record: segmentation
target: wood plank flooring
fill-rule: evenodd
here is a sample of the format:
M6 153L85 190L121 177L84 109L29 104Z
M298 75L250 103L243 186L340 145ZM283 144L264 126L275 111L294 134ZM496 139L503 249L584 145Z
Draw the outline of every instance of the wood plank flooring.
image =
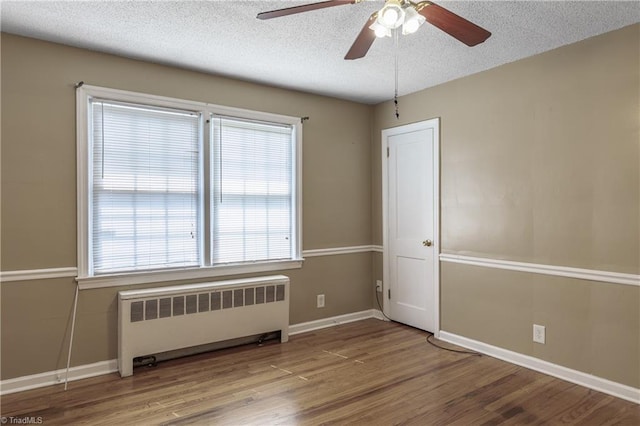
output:
M294 336L287 343L269 342L262 346L250 345L164 362L155 367L138 367L132 377L122 379L116 374L71 382L66 393L61 385L2 396L1 402L2 416L25 417L41 417L44 425L207 425L317 425L321 424L376 425L406 424L411 425L555 425L640 425L640 406L629 402L488 357L453 353L436 348L426 342L426 333L403 325L370 319Z

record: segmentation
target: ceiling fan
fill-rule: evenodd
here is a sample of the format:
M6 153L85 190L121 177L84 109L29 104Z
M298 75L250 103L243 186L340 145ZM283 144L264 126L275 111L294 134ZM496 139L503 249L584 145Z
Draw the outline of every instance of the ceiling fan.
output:
M477 25L429 1L422 1L415 3L409 0L386 0L382 9L373 13L365 24L345 57L348 60L361 58L365 56L376 37L392 36L392 30L401 30L403 35L415 32L426 21L440 29L470 47L481 43L490 37L491 33ZM270 19L339 5L359 3L366 0L330 0L259 13L257 19Z

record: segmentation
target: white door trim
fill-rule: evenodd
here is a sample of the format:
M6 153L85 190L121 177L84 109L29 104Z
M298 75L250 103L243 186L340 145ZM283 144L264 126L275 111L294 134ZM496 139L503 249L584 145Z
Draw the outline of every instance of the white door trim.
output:
M388 213L388 180L387 139L390 135L432 128L434 129L433 159L432 169L433 173L433 216L434 224L433 248L435 252L433 257L434 307L434 336L438 339L440 331L440 264L439 260L440 248L440 219L439 215L440 209L440 173L439 169L440 159L440 138L439 134L440 124L439 117L423 121L382 130L381 135L382 188L382 210L383 264L383 288L382 307L385 315L389 315L388 298L389 270Z

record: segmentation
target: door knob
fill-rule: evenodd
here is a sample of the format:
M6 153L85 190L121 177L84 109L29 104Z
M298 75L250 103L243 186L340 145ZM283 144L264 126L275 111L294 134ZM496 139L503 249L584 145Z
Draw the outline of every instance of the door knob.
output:
M423 246L427 246L428 247L432 246L432 241L428 239L422 242Z

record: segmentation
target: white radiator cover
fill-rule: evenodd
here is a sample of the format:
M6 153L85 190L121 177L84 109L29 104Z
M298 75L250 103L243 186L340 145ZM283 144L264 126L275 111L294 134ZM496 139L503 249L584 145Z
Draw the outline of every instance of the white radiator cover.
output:
M211 343L276 331L281 331L281 342L288 342L289 312L289 278L282 275L270 276L137 290L122 291L118 293L118 367L121 377L133 375L133 358Z

